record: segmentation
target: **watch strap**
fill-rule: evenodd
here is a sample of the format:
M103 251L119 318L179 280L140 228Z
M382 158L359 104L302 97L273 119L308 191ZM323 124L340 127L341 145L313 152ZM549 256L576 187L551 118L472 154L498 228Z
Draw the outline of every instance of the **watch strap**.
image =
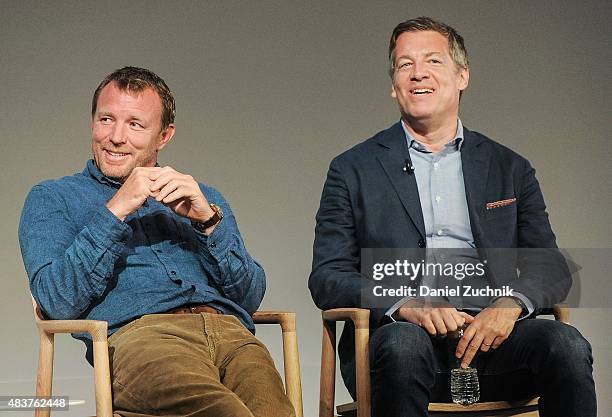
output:
M219 223L223 218L223 213L221 209L217 204L211 203L210 206L214 213L210 218L203 222L192 222L193 227L197 229L198 231L203 232L207 229Z

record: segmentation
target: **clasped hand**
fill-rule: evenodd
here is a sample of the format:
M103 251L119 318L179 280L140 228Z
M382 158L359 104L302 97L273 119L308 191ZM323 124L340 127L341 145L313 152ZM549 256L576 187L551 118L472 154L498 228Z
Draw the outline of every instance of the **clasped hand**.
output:
M485 352L499 347L510 335L521 312L521 308L510 298L499 298L495 303L484 309L474 317L464 312L457 311L452 305L435 306L420 300L411 300L404 304L398 311L399 318L422 327L431 335L445 336L449 332L453 332L466 325L464 333L459 342L455 353L457 358L462 358L461 366L466 369L472 361L478 350Z
M122 221L130 214L140 208L148 197L152 197L172 209L176 214L194 221L203 222L213 216L214 212L206 198L203 194L197 182L192 176L180 173L170 167L136 167L114 196L107 202L107 208Z

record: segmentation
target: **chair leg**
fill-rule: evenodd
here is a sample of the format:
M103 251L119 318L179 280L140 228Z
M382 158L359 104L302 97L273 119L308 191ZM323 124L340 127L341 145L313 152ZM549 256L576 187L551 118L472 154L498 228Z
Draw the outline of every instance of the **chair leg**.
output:
M336 347L336 323L333 321L327 321L323 320L322 353L321 362L320 391L319 417L334 417L335 388L335 375L336 367L335 363Z
M94 367L95 396L96 400L96 413L97 417L113 417L112 404L112 394L110 378L110 374L108 350L108 345L106 339L102 341L93 341Z
M295 409L296 417L303 417L302 391L301 382L298 344L296 330L292 331L283 331L283 349L286 391L286 392Z
M355 328L355 342L356 362L357 366L356 373L357 399L358 406L357 413L357 417L370 417L371 405L370 377L369 356L369 328Z
M53 363L54 343L54 334L41 331L40 334L39 360L37 374L36 395L40 397L51 396L52 392ZM35 409L35 417L50 417L50 409Z

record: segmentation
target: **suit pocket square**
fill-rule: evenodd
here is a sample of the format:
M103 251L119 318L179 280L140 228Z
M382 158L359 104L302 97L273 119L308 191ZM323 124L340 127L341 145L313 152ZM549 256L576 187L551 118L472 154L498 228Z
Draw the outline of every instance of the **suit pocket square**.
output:
M508 199L502 200L486 203L486 210L489 210L498 208L510 205L516 202L516 198L512 198Z

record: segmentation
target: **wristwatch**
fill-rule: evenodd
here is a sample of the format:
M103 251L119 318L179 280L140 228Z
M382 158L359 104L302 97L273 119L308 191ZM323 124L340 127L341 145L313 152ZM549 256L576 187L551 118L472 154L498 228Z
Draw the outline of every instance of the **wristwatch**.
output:
M198 222L192 221L192 226L197 230L204 233L206 229L218 224L223 218L224 216L222 209L217 205L211 202L210 206L214 213L209 219L203 222Z

